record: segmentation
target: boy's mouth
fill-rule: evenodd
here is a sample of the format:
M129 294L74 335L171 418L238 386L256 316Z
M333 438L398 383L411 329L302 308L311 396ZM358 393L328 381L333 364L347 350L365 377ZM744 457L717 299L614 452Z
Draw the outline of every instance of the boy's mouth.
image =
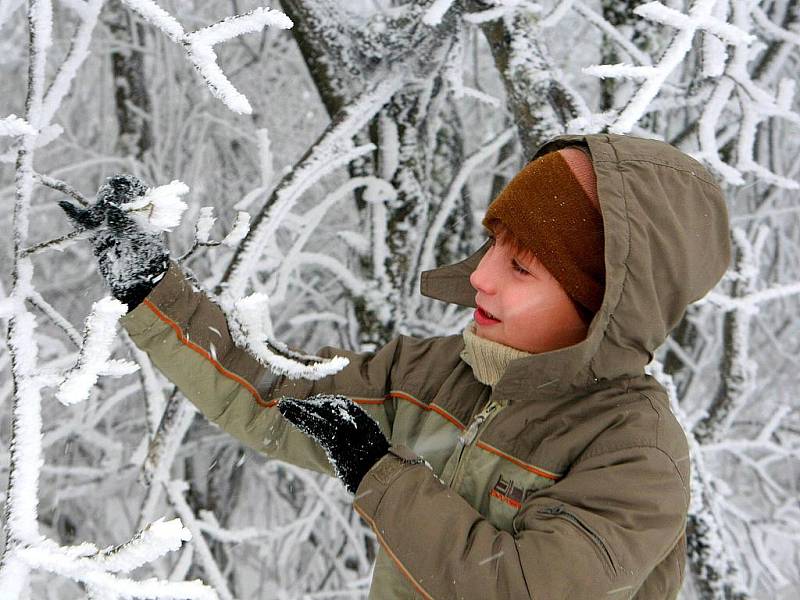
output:
M474 314L474 318L476 322L480 325L490 325L495 324L501 321L495 317L490 313L489 313L479 306L478 306Z

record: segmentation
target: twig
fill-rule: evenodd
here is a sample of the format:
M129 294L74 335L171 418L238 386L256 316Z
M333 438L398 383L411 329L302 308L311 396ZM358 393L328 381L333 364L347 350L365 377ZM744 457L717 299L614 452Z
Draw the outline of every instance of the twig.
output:
M59 246L69 241L76 239L81 239L87 232L75 230L74 231L59 237L35 245L24 249L21 252L21 256L26 257L48 249L59 250L63 250Z
M34 178L40 182L41 184L61 192L71 197L84 206L89 206L89 201L79 192L65 182L43 174L38 173L34 173Z

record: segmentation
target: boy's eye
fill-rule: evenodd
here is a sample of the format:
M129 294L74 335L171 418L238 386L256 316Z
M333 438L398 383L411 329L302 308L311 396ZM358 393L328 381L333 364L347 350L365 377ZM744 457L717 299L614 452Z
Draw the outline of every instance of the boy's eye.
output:
M512 262L513 269L521 273L526 275L531 274L516 261L518 260L513 259Z

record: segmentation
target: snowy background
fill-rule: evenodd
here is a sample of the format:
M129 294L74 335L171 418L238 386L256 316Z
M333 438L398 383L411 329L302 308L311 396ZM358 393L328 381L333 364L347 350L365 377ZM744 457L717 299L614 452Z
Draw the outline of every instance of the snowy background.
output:
M106 297L88 242L74 235L56 201L88 202L107 175L130 171L153 186L185 183L186 211L168 236L170 250L232 314L241 315L244 337L271 338L310 352L327 344L370 351L400 333L425 336L458 332L472 315L422 298L417 291L420 271L462 257L481 244L480 217L489 201L542 141L558 133L608 130L664 139L703 161L723 183L729 203L735 254L732 267L717 289L690 309L649 368L668 388L693 445L694 501L689 522L690 557L683 599L800 598L800 204L800 110L796 90L800 68L800 2L793 0L682 1L542 0L287 0L264 7L251 0L0 0L0 221L0 317L7 326L0 347L0 466L4 507L0 583L3 599L142 598L365 598L377 541L351 509L350 498L339 483L255 454L204 422L115 325L125 307ZM168 210L179 184L161 194Z

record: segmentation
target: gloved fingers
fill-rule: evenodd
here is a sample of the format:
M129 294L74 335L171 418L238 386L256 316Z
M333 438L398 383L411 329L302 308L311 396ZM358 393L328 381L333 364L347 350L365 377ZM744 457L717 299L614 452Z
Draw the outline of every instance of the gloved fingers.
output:
M319 394L308 398L304 402L317 408L318 414L324 415L332 423L336 423L341 436L364 440L370 444L385 438L377 421L359 405L351 399L342 395Z
M291 424L304 433L312 437L320 443L328 440L334 436L337 423L321 411L319 406L290 398L281 398L277 406L279 411Z
M318 394L304 399L304 402L317 408L319 414L323 414L327 417L333 420L339 420L356 425L356 420L362 415L368 414L349 398L342 395Z
M101 225L104 219L104 212L101 207L95 205L88 208L81 208L76 206L70 202L62 199L58 204L66 214L76 228L82 230L95 228Z

